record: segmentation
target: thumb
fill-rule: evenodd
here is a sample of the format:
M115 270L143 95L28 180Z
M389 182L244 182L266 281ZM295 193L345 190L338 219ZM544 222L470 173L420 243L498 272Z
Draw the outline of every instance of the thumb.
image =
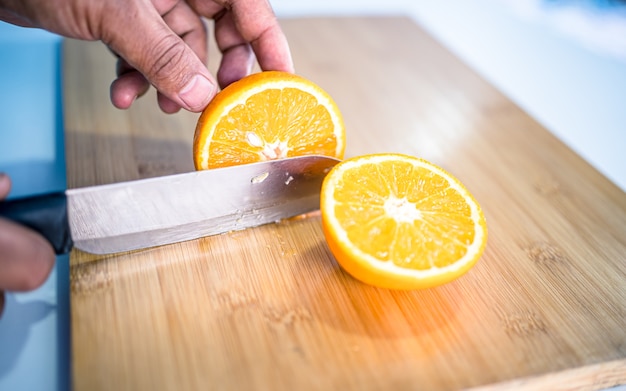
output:
M129 64L136 69L162 94L189 111L198 112L204 109L217 92L217 83L206 67L191 48L177 35L171 30L154 8L149 6L150 2L128 2L127 4L144 9L140 9L135 12L114 13L113 19L102 23L102 40L106 44Z
M31 230L7 220L0 218L0 316L2 311L4 296L2 290L6 289L18 291L35 289L43 283L49 274L55 262L55 257L53 249L45 239ZM6 174L0 172L0 201L8 195L11 187L11 181Z
M10 191L11 187L11 181L9 177L9 176L2 172L0 172L0 200L2 200L7 197Z

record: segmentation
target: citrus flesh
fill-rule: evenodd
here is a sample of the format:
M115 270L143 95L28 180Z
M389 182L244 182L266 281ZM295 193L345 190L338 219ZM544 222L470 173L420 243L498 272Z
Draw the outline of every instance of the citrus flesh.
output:
M345 147L345 131L342 116L336 104L322 88L304 77L284 72L267 71L253 74L231 84L217 94L200 116L195 130L193 146L193 156L196 169L201 170L296 156L318 154L342 159Z
M321 195L321 212L324 235L331 251L343 269L362 282L379 287L395 289L419 289L432 287L452 281L467 272L482 255L487 239L487 229L484 215L479 205L462 183L444 170L423 159L397 154L374 154L355 157L341 162L330 171L323 184Z

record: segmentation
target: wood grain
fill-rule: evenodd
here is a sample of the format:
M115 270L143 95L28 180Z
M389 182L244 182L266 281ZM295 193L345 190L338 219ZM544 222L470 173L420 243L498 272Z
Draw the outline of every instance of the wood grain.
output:
M418 155L439 164L461 179L483 206L488 220L489 241L485 254L474 269L454 283L423 291L390 291L363 285L341 271L324 242L319 215L137 252L98 257L74 251L71 256L73 383L75 390L212 389L237 390L372 390L526 389L595 390L626 382L626 195L407 18L316 18L283 20L299 73L317 82L335 98L344 115L348 133L347 156L386 151ZM128 111L115 110L108 101L108 85L113 80L114 59L100 44L68 41L65 45L66 152L70 187L76 187L191 171L191 141L197 115L186 113L168 116L158 111L153 94L143 97ZM210 67L213 71L219 59L213 47Z

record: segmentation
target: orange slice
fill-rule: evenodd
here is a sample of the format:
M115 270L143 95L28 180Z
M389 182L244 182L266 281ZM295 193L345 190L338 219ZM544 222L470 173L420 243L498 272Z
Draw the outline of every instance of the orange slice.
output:
M317 154L339 158L343 157L345 146L345 131L342 116L336 104L326 92L314 83L300 76L282 72L269 71L253 74L233 83L218 93L199 118L194 136L193 151L194 162L196 169L208 169L302 155Z
M343 269L359 280L378 287L397 289L418 289L436 286L452 281L468 271L476 262L483 252L487 238L487 229L484 215L478 203L461 182L442 169L424 160L400 154L374 154L352 158L341 162L330 171L323 183L321 201L321 214L324 233L330 249Z

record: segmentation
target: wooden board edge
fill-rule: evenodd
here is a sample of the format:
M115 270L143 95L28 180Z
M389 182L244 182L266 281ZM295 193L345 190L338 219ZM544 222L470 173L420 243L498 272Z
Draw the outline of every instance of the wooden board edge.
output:
M491 391L507 389L514 389L520 391L550 390L555 391L593 391L602 390L621 385L626 385L626 359L621 359L612 361L575 368L553 373L536 376L471 388L467 391Z

